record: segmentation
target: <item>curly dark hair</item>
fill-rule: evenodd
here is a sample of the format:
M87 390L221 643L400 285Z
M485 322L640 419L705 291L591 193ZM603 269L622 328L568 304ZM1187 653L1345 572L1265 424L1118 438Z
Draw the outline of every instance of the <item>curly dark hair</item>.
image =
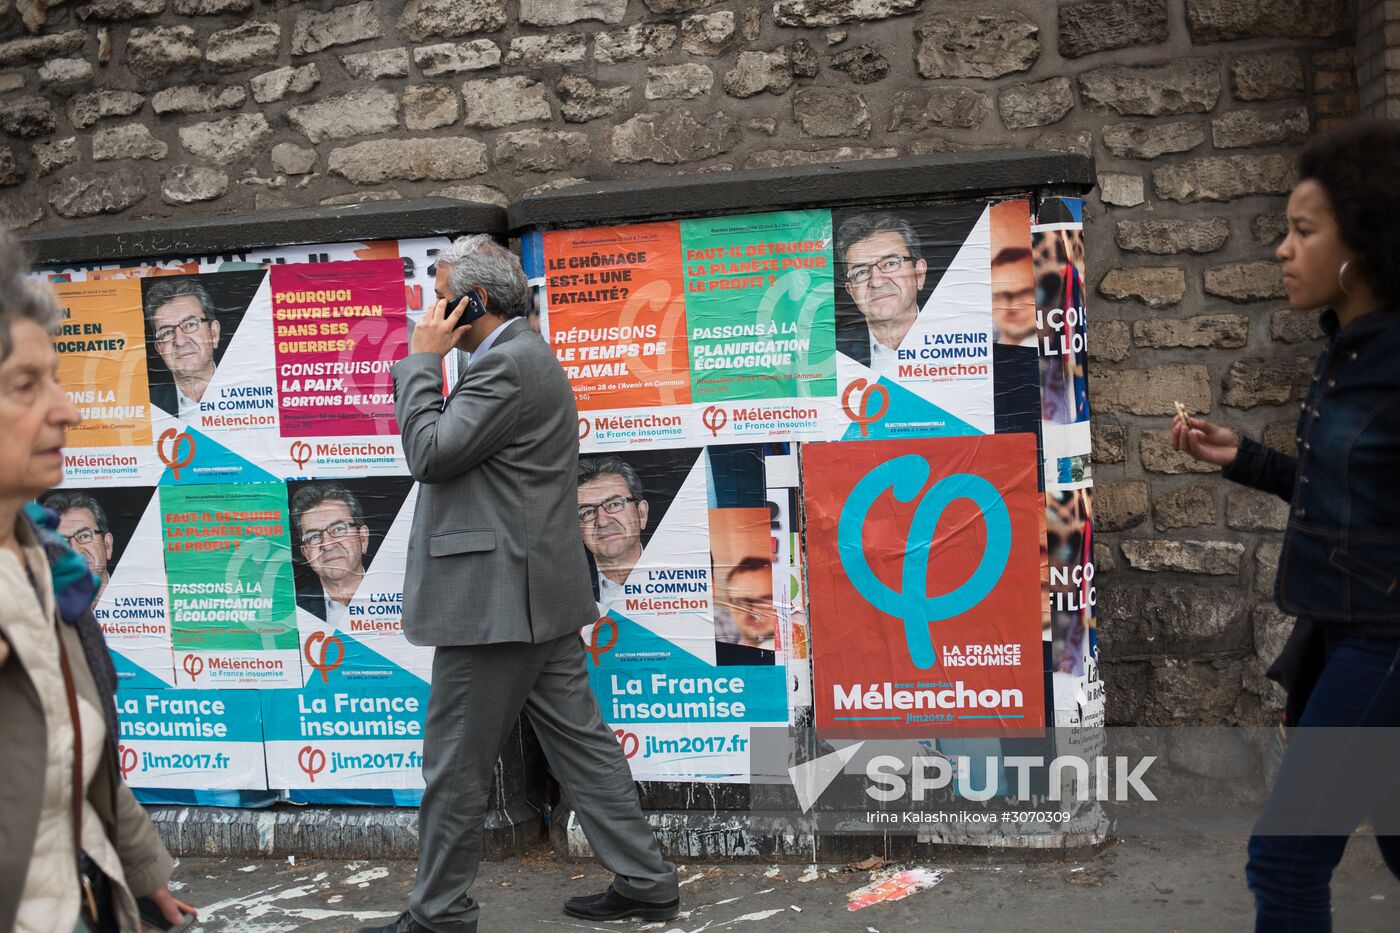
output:
M1356 119L1312 138L1301 151L1298 164L1300 180L1316 180L1330 199L1342 240L1357 255L1357 270L1386 309L1400 311L1400 188L1400 122L1378 119Z

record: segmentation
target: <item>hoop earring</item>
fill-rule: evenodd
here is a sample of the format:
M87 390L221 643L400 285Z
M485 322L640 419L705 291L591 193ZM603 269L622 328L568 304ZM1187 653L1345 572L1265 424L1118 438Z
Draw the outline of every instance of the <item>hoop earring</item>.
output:
M1349 265L1349 260L1345 260L1340 266L1338 274L1338 280L1339 286L1344 295L1350 296L1351 292L1345 287L1344 277Z

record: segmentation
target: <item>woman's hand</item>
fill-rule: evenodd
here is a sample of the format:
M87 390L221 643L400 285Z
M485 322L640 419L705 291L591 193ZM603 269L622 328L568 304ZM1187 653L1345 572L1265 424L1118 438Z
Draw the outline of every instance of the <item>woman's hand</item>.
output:
M188 918L197 914L195 908L176 899L165 886L149 895L150 900L154 902L160 909L164 918L172 927L184 924Z
M1224 468L1234 463L1241 439L1233 431L1200 418L1178 418L1173 419L1170 436L1171 446L1188 454L1197 460Z

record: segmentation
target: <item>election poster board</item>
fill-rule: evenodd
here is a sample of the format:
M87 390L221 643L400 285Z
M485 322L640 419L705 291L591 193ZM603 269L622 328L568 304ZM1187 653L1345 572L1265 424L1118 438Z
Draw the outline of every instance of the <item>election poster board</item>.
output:
M942 737L1028 735L1043 730L1046 720L1041 642L1040 509L1034 439L1025 434L805 446L802 464L807 533L810 598L814 613L814 696L818 731L830 735Z

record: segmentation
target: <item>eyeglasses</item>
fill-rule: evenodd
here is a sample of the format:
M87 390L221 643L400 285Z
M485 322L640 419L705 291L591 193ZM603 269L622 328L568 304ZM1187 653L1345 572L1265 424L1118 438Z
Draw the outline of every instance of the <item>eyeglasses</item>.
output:
M595 521L599 510L611 515L617 514L623 511L628 503L634 503L639 502L638 498L617 496L608 499L597 505L582 506L578 510L578 518L581 524Z
M173 340L176 330L185 335L190 335L196 332L201 325L213 323L211 318L190 317L180 321L176 324L163 327L156 330L154 336L155 342L159 345Z
M301 538L303 545L309 547L317 547L323 544L327 537L333 540L339 540L349 536L362 526L358 523L347 521L338 521L324 528L304 533Z
M89 527L85 527L70 535L62 535L70 545L79 544L84 545L92 543L102 532Z
M906 255L894 255L884 257L873 262L855 265L848 268L846 274L846 283L853 285L863 285L868 282L873 271L877 269L883 274L891 275L899 271L906 262L914 262L916 258Z

